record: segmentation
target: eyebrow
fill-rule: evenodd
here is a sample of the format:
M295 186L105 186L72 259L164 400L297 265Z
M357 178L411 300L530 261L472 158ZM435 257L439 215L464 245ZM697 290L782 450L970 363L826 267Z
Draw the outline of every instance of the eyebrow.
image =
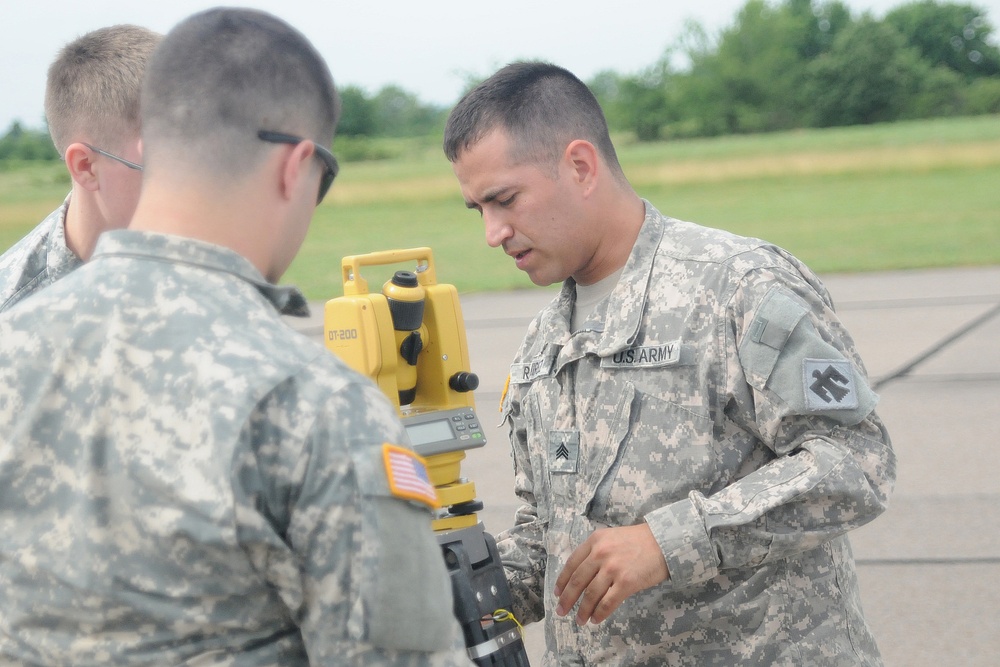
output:
M466 201L466 207L470 209L475 209L479 208L483 205L491 203L502 195L513 186L505 185L504 186L500 186L492 190L488 190L480 202Z

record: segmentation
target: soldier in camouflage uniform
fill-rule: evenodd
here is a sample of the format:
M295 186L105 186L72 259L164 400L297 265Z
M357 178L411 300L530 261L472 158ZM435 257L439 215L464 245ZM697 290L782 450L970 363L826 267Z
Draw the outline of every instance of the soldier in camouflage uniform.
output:
M324 62L302 35L266 13L220 8L193 16L169 33L150 61L142 99L147 177L131 229L104 233L89 264L0 317L0 664L83 665L469 665L441 553L430 529L435 494L393 408L372 383L284 324L279 312L301 314L306 304L298 291L274 285L297 251L314 210L336 174L336 162L328 150L338 115L333 82Z
M142 75L149 56L161 35L133 25L119 25L92 31L66 45L49 68L45 99L46 117L50 135L70 174L73 192L43 222L0 257L0 312L80 266L92 253L98 236L105 230L125 227L135 208L141 186L139 100Z
M879 665L882 659L863 616L848 532L882 513L895 480L895 459L861 360L819 279L795 258L773 245L665 217L634 193L620 169L599 105L583 84L566 70L540 63L516 63L503 69L467 95L454 109L446 127L445 146L468 206L481 212L489 245L501 246L538 285L564 280L560 295L533 320L513 365L500 410L510 428L517 494L523 501L513 528L497 537L518 615L525 623L545 618L546 665Z

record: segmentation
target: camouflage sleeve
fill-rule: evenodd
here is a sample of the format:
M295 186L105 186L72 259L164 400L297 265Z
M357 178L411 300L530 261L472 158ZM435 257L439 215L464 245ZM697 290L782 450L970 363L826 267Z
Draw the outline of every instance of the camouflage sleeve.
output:
M538 508L535 500L533 472L530 463L530 455L527 444L527 435L517 388L510 387L501 407L504 422L508 424L515 468L514 487L515 493L522 502L515 515L515 526L497 536L497 548L506 573L514 608L513 613L523 623L531 623L541 620L544 616L543 592L546 557L543 540L544 520L538 516Z
M288 496L287 538L299 570L275 577L290 584L283 596L298 621L311 664L399 665L469 665L460 628L452 613L451 589L440 550L430 527L431 515L429 505L396 496L390 487L383 445L410 446L393 408L375 388L365 383L350 383L328 400L310 424L290 423L285 428L303 434L303 452L287 475L295 481Z
M646 519L664 550L672 585L681 588L702 582L729 568L749 567L803 552L870 521L884 511L895 480L895 458L886 430L873 410L877 401L853 342L828 303L800 278L773 270L748 276L730 301L725 346L724 406L727 422L766 447L759 464L723 489L708 496L693 491L688 498L651 513Z

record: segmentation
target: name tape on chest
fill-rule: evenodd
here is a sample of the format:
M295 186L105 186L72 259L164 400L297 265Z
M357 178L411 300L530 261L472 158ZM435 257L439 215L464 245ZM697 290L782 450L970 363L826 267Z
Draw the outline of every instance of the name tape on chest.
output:
M509 380L510 384L525 384L530 383L542 377L550 375L556 358L549 355L541 355L526 363L516 363L511 365Z
M681 340L655 345L638 346L620 351L602 359L601 364L602 368L659 368L677 364L680 360Z

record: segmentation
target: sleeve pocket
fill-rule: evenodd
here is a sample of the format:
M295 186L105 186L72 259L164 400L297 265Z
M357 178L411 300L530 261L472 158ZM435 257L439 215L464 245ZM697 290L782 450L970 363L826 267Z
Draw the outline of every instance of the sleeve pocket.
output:
M764 297L739 348L739 357L749 384L761 394L765 402L757 405L758 415L771 415L779 418L790 415L806 415L827 417L840 424L851 425L858 423L873 410L877 402L877 396L868 385L865 377L841 350L825 339L808 314L808 308L792 294L780 288L773 288ZM820 368L836 374L837 382L828 381L829 391L837 392L837 401L832 400L822 385L822 372Z
M763 389L771 375L781 352L796 327L809 310L789 294L778 288L773 288L764 297L739 348L739 357L750 384L759 389Z
M445 570L442 553L431 528L431 516L427 508L393 496L390 492L381 447L370 447L354 455L363 500L362 515L362 543L358 552L360 604L353 607L363 618L349 625L362 636L358 638L380 648L431 652L452 648L457 625L452 612L453 604L451 586Z

